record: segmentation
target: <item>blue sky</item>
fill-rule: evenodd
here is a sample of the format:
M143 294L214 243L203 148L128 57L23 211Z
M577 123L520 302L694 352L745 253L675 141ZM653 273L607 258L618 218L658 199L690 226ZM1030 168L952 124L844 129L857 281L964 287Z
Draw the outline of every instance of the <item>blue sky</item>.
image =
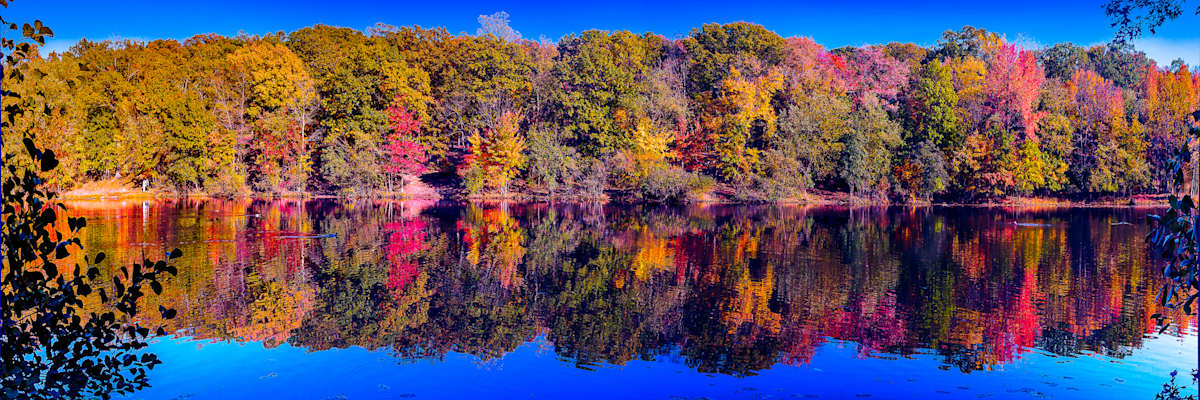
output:
M18 21L39 18L56 31L56 38L48 45L55 50L65 49L82 37L97 40L116 38L149 39L166 38L183 39L202 32L234 35L241 31L256 34L293 30L318 23L362 29L381 22L393 25L443 26L453 33L475 33L478 15L504 11L509 12L512 26L527 38L545 37L554 40L565 34L590 29L652 31L672 38L685 36L689 30L707 22L748 21L758 23L784 36L809 36L829 48L895 41L932 45L945 29L955 29L968 24L1004 34L1011 40L1033 47L1067 41L1086 46L1110 40L1114 32L1102 10L1105 0L928 1L907 3L895 1L795 1L779 2L721 1L569 1L547 2L462 1L392 2L353 0L324 1L306 0L233 1L222 0L176 2L139 0L108 2L62 0L15 0L4 16ZM1200 18L1190 14L1197 2L1192 1L1190 11L1153 37L1137 41L1137 46L1162 64L1181 57L1193 65L1200 64Z

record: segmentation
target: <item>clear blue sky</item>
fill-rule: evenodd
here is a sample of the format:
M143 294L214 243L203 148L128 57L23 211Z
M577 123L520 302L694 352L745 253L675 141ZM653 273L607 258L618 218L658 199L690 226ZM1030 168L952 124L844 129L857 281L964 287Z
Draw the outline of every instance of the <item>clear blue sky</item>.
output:
M452 33L476 31L478 15L502 11L510 13L511 25L529 39L544 36L555 41L564 34L591 29L651 31L673 38L686 35L690 29L708 22L748 21L761 24L784 36L809 36L829 48L895 41L932 45L944 30L970 25L1005 34L1009 39L1032 46L1068 41L1087 46L1111 39L1113 31L1102 9L1105 0L963 1L935 0L905 4L895 1L791 1L769 2L699 0L694 2L613 0L607 1L517 2L491 1L429 1L412 3L353 0L318 1L312 0L219 0L178 2L134 0L128 1L14 0L4 16L18 21L39 18L56 31L56 39L48 45L55 50L65 49L80 38L99 40L114 38L154 39L159 38L183 39L202 32L234 35L241 31L252 34L294 30L317 23L363 29L379 22L395 25L445 26ZM1181 57L1193 65L1200 64L1200 17L1190 15L1196 4L1194 0L1185 16L1171 23L1155 37L1139 41L1137 46L1162 63Z

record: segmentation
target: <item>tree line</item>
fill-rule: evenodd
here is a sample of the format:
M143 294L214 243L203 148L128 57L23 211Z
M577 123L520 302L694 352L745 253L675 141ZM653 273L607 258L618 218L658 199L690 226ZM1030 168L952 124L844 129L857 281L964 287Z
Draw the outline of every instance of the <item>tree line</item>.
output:
M785 37L752 23L707 24L676 40L651 33L591 31L568 35L555 42L525 40L500 13L481 17L477 35L451 34L443 28L376 26L362 31L321 25L263 36L198 35L183 41L81 41L66 51L40 55L23 66L37 72L19 83L23 106L46 111L22 116L14 124L57 153L62 162L49 181L64 190L95 180L119 178L173 191L230 194L310 192L357 196L401 192L420 176L457 185L470 195L623 196L651 201L684 200L720 190L739 200L795 200L816 189L875 199L990 198L999 196L1160 193L1168 189L1167 162L1181 142L1199 98L1200 76L1179 60L1162 67L1128 44L1085 46L1064 43L1028 50L998 34L969 26L946 33L930 48L907 42L827 49L806 37ZM4 136L6 149L20 138Z

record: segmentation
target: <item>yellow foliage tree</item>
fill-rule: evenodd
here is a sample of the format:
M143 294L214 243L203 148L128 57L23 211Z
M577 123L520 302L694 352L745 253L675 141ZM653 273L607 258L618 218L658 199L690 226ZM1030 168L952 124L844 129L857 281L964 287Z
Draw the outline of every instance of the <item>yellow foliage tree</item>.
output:
M749 76L734 66L727 78L722 81L720 92L714 103L718 111L716 120L710 123L710 129L720 136L715 141L717 157L717 169L727 179L734 180L749 174L757 173L759 166L759 155L762 146L776 130L776 115L771 103L772 98L783 88L784 77L776 68L758 76Z
M465 178L468 190L476 195L487 188L496 188L502 195L507 195L510 181L518 174L526 161L523 152L525 148L525 140L519 133L519 115L513 112L503 112L499 118L494 129L488 128L476 133L469 138L470 146L470 153L467 158L468 171Z
M632 157L635 167L634 172L635 178L643 178L648 174L665 167L674 157L672 146L675 136L674 132L664 130L655 126L647 119L642 119L637 125L633 132L633 146Z

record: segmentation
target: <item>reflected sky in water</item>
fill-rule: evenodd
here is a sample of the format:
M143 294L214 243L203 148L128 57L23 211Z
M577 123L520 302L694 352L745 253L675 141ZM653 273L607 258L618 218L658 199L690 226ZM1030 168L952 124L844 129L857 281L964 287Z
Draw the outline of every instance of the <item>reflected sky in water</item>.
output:
M89 252L106 251L112 263L158 257L166 248L181 247L180 274L165 283L164 293L143 306L175 306L180 316L164 323L176 334L152 345L166 363L152 372L153 387L130 398L561 398L818 398L869 397L1151 398L1171 370L1196 367L1195 321L1176 314L1173 326L1160 336L1153 321L1158 272L1143 243L1145 209L875 208L871 209L729 206L679 208L526 204L446 204L380 201L183 201L68 203L75 214L90 217L84 243Z

